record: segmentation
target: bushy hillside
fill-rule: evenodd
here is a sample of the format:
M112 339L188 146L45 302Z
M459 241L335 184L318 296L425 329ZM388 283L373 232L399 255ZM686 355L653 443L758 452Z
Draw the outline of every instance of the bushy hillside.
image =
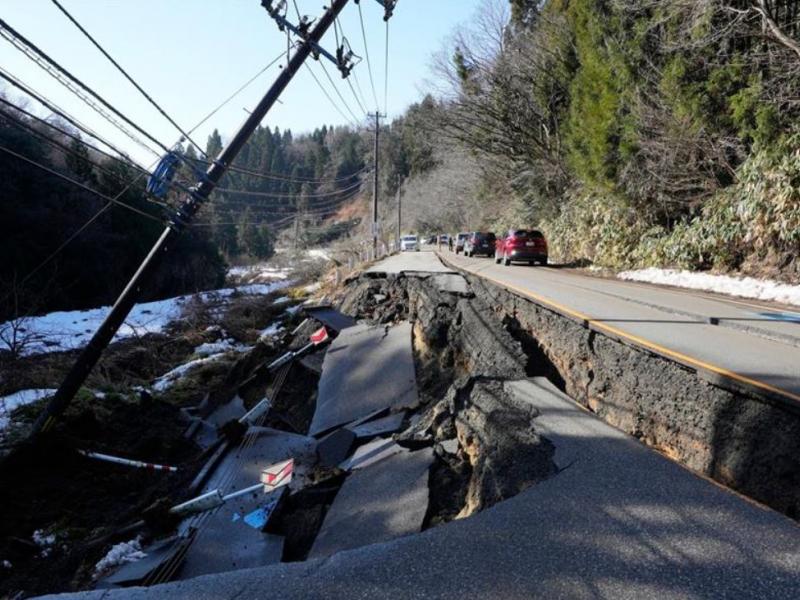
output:
M500 228L513 224L539 225L548 232L554 251L565 260L587 259L609 267L656 265L780 272L785 278L798 279L798 118L800 111L800 3L793 0L488 0L471 24L456 35L437 61L437 75L449 89L425 127L436 132L445 153L456 144L471 154L460 166L443 162L451 177L473 176L477 163L482 177L463 198L462 228Z

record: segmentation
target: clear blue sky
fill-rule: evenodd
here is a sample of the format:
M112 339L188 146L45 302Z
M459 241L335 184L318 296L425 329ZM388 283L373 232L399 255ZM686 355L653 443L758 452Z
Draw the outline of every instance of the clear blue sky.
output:
M192 128L206 114L287 47L285 39L257 0L61 0L62 4L184 129ZM49 0L2 0L1 17L168 146L180 136L80 33ZM456 26L471 18L482 0L400 0L390 26L390 50L388 114L396 116L421 96L425 79L429 77L430 58ZM137 160L149 165L156 157L130 141L5 41L0 38L0 65L126 150ZM324 124L342 124L346 122L321 93L310 74L302 70L264 123L300 133ZM254 106L277 72L278 65L263 75L192 137L202 144L215 126L226 137L245 119L244 108ZM361 0L378 100L383 110L385 30L380 6L373 0ZM356 54L364 55L357 6L351 1L340 23ZM375 108L365 59L357 68L358 82L369 103L367 110ZM346 84L339 78L332 64L327 67L356 116L363 116ZM325 0L296 0L302 13L317 16ZM341 104L317 63L310 64L336 102ZM333 51L335 43L332 29L325 38L325 46ZM29 108L40 114L48 114L31 101Z

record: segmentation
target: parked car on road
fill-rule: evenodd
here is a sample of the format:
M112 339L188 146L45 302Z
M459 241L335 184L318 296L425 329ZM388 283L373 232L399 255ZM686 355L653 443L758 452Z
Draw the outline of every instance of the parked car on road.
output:
M494 233L486 232L474 232L466 239L464 246L464 256L473 257L477 255L483 255L490 258L495 252L495 245L496 237Z
M457 254L464 250L464 245L466 241L470 234L470 233L466 232L462 232L457 234L455 241L454 249Z
M507 267L513 262L526 262L530 264L539 263L546 266L548 262L548 247L544 235L538 230L511 229L502 237L496 240L495 247L495 263L503 262Z
M409 251L419 251L420 247L418 239L416 235L406 235L401 238L400 247L401 252Z

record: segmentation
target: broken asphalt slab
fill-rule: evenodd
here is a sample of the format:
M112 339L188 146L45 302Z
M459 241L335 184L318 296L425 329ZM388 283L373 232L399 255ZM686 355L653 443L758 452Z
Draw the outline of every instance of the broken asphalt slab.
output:
M406 411L402 411L371 421L358 424L348 425L347 428L355 434L357 439L362 439L397 432L402 426L405 419Z
M338 552L392 539L420 531L428 506L428 477L434 454L429 448L414 452L406 452L393 455L354 473L344 483L328 513L309 555L310 559L330 556Z
M393 327L358 325L346 329L334 340L326 354L319 386L317 405L310 429L310 435L317 435L366 416L382 408L408 408L419 402L412 348L412 328L410 323L405 322Z
M379 461L399 453L405 453L409 451L392 440L383 438L379 438L358 448L348 460L339 465L342 470L350 471L365 468Z
M223 574L151 588L73 594L67 598L117 600L153 600L258 599L268 590L279 590L282 600L314 598L437 598L459 600L472 597L513 599L542 598L674 599L747 598L796 600L800 574L800 529L794 522L695 475L598 419L547 385L536 381L519 391L521 401L529 402L540 412L534 423L555 446L559 473L513 497L467 519L456 521L415 535L340 553L327 559Z
M342 313L333 307L327 306L312 306L303 308L303 311L307 316L316 320L327 327L337 332L340 332L352 326L356 325L356 321L351 317Z
M193 542L186 553L185 561L178 575L180 579L187 579L201 575L263 566L280 562L283 550L283 537L262 533L256 525L258 520L267 517L282 489L267 495L260 491L234 499L200 519L201 524ZM262 469L282 460L294 457L300 473L315 462L316 441L311 438L266 428L253 427L249 431L252 439L241 447L231 451L216 469L203 492L221 488L224 495L259 484ZM194 524L197 520L190 518L187 523Z

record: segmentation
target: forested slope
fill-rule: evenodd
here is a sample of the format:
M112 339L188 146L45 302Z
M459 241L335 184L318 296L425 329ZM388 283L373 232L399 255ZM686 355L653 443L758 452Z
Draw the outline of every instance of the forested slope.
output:
M461 193L460 211L444 205L438 219L427 210L421 222L449 228L455 213L459 229L500 228L513 224L539 225L549 234L553 251L563 260L587 259L611 267L654 265L768 272L793 279L800 278L797 256L800 239L800 152L797 126L800 101L799 1L792 0L488 0L473 21L457 34L435 63L442 95L425 126L443 141L433 153L443 158L443 167L426 175L426 185L469 180L469 189ZM409 205L425 205L425 186L409 181Z

